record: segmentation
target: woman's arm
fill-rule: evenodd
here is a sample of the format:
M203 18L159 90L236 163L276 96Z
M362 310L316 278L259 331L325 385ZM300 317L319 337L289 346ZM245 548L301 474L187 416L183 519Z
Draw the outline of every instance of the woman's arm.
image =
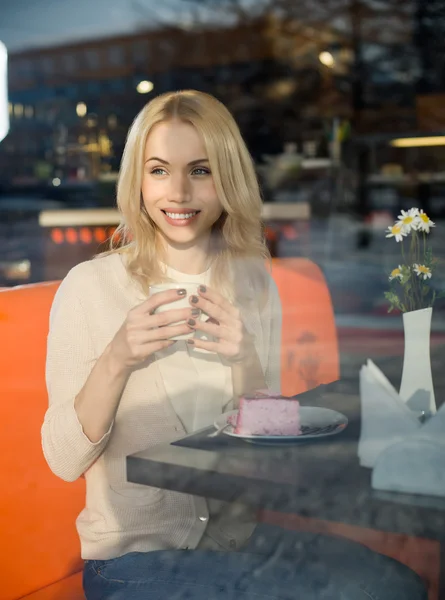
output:
M265 311L265 318L269 319L270 334L267 365L265 371L266 387L274 392L281 393L281 374L282 352L282 305L275 281L271 277L270 280L269 292L268 311Z
M254 347L253 346L250 354L241 362L236 363L232 365L232 375L233 391L236 404L238 404L240 396L261 389L265 389L267 386L261 363Z
M113 418L125 381L124 377L113 370L113 366L105 354L97 360L82 306L76 294L76 277L72 271L62 283L55 297L50 314L50 327L47 347L46 378L49 401L49 405L42 428L42 444L45 457L52 471L64 480L73 481L82 475L100 455L106 447L112 427ZM83 399L87 394L94 398L98 408L94 410L101 425L93 428L88 422L84 422Z
M93 443L98 443L111 430L121 397L129 376L129 371L124 369L117 362L112 354L111 347L108 346L93 368L85 384L75 399L74 407L85 434Z
M246 393L262 389L269 389L274 392L281 392L281 364L282 310L281 302L275 282L270 278L267 303L261 314L263 331L269 328L270 332L267 363L264 371L257 353L252 343L252 351L245 360L232 366L232 373L235 399Z
M78 281L76 275L80 270L76 268L71 271L58 290L51 311L46 370L49 405L42 429L42 445L47 462L55 474L68 481L74 480L84 473L106 448L123 390L133 368L145 362L150 355L173 344L169 338L189 332L189 328L183 322L191 316L191 308L174 309L174 303L186 292L182 290L169 290L155 294L138 306L132 308L104 352L97 359L82 304L76 293L79 287L85 288L85 272L81 271ZM154 310L164 304L172 304L172 308L156 315Z

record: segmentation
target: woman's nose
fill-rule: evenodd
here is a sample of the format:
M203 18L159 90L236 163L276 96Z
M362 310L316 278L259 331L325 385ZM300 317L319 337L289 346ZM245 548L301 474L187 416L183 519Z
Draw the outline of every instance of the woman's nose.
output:
M182 176L178 176L171 179L170 200L176 202L185 202L189 200L191 195L190 190L190 186L187 177Z

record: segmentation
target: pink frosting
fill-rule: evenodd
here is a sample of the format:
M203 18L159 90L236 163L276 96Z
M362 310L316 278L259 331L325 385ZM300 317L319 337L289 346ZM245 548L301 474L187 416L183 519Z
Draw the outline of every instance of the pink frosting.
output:
M281 397L273 396L269 393L263 395L263 390L255 397L242 397L240 400L240 405L236 420L235 433L242 435L299 435L301 432L299 411L300 405L298 401L293 399L285 399Z

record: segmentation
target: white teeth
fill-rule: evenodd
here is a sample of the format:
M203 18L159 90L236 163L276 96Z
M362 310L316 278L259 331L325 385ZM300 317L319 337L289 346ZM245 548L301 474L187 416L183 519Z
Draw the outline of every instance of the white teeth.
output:
M189 213L183 214L176 213L172 213L165 211L165 214L170 217L168 218L177 219L188 219L196 215L197 213L197 211Z

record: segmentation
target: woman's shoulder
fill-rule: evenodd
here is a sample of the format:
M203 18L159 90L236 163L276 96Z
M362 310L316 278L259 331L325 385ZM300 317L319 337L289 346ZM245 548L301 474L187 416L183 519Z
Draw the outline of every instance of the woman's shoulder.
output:
M111 253L106 253L98 255L86 261L80 263L73 267L70 272L78 272L96 274L102 274L114 272L118 266L123 266L123 255L118 252L113 252Z
M249 259L242 261L238 261L236 266L235 279L239 298L247 302L248 304L253 303L257 305L261 312L270 305L275 303L279 297L277 288L272 273L271 265L268 260L258 259Z
M113 253L101 255L80 263L71 268L62 281L59 289L60 293L67 293L72 294L78 298L89 296L102 289L118 285L126 275L126 270L120 253Z

